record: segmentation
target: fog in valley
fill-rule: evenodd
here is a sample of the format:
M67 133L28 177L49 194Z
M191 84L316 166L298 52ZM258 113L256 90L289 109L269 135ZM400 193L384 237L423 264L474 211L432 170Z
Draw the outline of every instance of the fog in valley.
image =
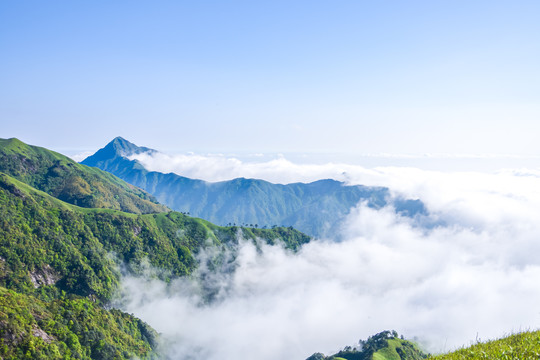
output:
M334 178L356 184L388 186L394 194L422 200L430 213L426 218L409 218L397 215L392 208L372 209L361 203L352 210L335 238L315 239L296 254L277 246L241 242L217 274L204 266L214 250L210 248L198 255L202 265L192 278L176 280L168 285L150 276L125 276L118 306L146 321L163 335L163 349L174 358L204 357L208 359L243 358L255 353L259 359L289 358L304 359L315 352L330 353L383 330L394 329L409 339L416 339L429 352L447 351L480 339L484 340L527 329L535 329L540 319L540 289L537 285L540 274L540 222L540 179L538 170L503 170L495 172L442 172L400 167L363 168L351 165L299 165L281 158L272 170L267 170L268 163L237 163L237 169L248 177L265 177L276 182L309 181L318 178ZM209 290L213 296L208 300Z

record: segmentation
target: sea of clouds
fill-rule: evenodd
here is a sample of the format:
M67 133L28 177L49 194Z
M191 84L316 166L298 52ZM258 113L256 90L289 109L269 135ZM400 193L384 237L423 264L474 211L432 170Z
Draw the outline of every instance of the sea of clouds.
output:
M394 193L423 200L435 223L445 224L431 229L419 227L416 220L399 216L390 207L375 211L361 203L352 210L340 231L340 243L331 239L315 239L295 254L278 246L261 246L261 252L251 243L241 243L233 263L234 271L223 274L212 274L203 265L193 278L177 280L168 285L149 277L126 276L123 282L122 308L146 321L163 335L165 350L171 359L230 359L254 357L261 359L304 359L315 352L331 353L383 330L394 329L408 338L417 340L432 352L447 351L472 342L503 336L513 332L540 327L540 192L540 179L538 170L503 170L489 173L428 171L415 168L391 167L365 169L359 166L338 164L306 165L295 164L283 158L257 163L231 162L201 157L197 165L170 163L176 169L193 167L188 176L217 180L212 174L261 178L277 182L310 181L322 178L333 178L353 184L388 186ZM216 289L217 295L213 302L205 302L200 281ZM216 171L205 168L211 161L220 163ZM200 254L202 263L207 255L209 250Z
M347 181L349 174L366 174L367 170L379 167L407 167L445 171L494 171L503 168L526 168L537 167L540 162L540 156L518 156L494 154L424 154L420 155L398 154L365 154L361 155L341 154L307 153L275 154L205 154L191 153L173 154L156 152L154 153L142 153L129 156L130 159L138 160L148 170L166 173L172 172L186 177L214 182L228 180L240 177L263 179L274 183L309 182L325 178ZM83 158L85 154L79 154L73 158Z

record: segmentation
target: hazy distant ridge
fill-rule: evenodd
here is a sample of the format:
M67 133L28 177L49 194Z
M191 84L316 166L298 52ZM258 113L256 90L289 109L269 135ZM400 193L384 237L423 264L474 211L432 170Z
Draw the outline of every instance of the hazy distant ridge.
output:
M362 200L367 202L369 206L379 208L389 203L390 195L387 188L356 185L348 186L341 182L329 179L321 180L310 183L274 184L263 180L240 178L214 183L188 178L172 173L167 174L146 170L137 160L129 160L128 156L145 152L153 153L155 150L137 146L118 136L103 148L80 163L96 167L109 172L134 185L140 187L153 195L162 203L177 211L188 212L193 216L197 216L218 224L253 224L261 227L275 225L292 226L306 233L317 236L323 236L336 229L341 220ZM398 211L410 215L425 211L422 203L417 200L396 200L392 202Z

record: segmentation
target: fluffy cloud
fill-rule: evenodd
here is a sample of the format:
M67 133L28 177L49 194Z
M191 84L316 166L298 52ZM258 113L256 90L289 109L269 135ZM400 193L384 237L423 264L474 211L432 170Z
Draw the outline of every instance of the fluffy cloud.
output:
M505 171L497 173L447 173L406 168L381 168L369 170L350 166L348 176L349 182L388 186L396 192L421 199L426 203L433 217L445 225L430 229L417 227L412 220L397 216L392 209L372 210L361 204L352 211L341 231L343 242L321 239L308 244L295 254L278 247L262 246L262 253L248 242L239 247L234 271L224 274L207 274L203 266L193 279L179 280L168 286L156 280L128 277L124 281L123 308L147 321L165 336L167 349L172 359L188 359L195 355L210 359L245 358L253 354L260 359L290 358L303 359L317 351L328 353L385 329L394 329L425 344L430 351L441 351L468 344L478 338L484 339L502 336L511 332L537 327L540 322L540 288L537 283L540 276L540 191L540 179L531 171ZM211 303L204 301L199 287L203 277L220 295Z
M392 154L367 154L359 156L311 154L290 154L286 156L281 154L273 155L255 154L240 156L235 156L219 154L209 154L205 155L192 153L184 154L167 154L158 152L153 154L143 153L129 157L140 161L148 170L166 173L172 172L187 177L209 181L221 181L241 177L262 179L276 183L309 182L325 178L332 178L337 180L348 181L351 177L355 179L363 175L368 178L378 166L388 167L393 166L421 168L447 171L452 170L493 171L505 167L526 167L537 166L540 157L519 157L506 155L487 155L475 156L464 154L426 154L419 156Z
M276 183L287 183L301 181L313 181L323 178L335 178L344 179L344 171L351 166L341 164L309 165L299 165L292 162L280 155L270 160L261 159L259 155L250 157L257 161L243 161L236 157L230 157L219 155L180 154L172 155L161 153L150 154L142 153L128 157L142 163L145 168L149 170L167 173L172 172L187 177L215 182L241 177L262 179Z

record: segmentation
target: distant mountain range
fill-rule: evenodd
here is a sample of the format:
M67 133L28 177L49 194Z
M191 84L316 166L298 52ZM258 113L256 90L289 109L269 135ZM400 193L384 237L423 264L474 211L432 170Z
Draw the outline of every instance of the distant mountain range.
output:
M398 213L408 216L427 213L421 201L391 197L389 189L382 187L370 187L359 185L347 185L338 181L327 179L310 183L274 184L263 180L240 178L227 181L211 182L184 177L173 173L164 173L146 170L139 161L128 159L133 155L143 153L155 154L156 150L138 146L118 136L101 149L81 162L83 165L93 166L113 174L129 183L139 187L156 197L158 201L177 211L188 213L193 216L200 217L217 224L244 224L262 227L281 226L291 226L310 235L321 237L334 234L345 217L360 201L365 201L371 208L378 208L392 204Z

